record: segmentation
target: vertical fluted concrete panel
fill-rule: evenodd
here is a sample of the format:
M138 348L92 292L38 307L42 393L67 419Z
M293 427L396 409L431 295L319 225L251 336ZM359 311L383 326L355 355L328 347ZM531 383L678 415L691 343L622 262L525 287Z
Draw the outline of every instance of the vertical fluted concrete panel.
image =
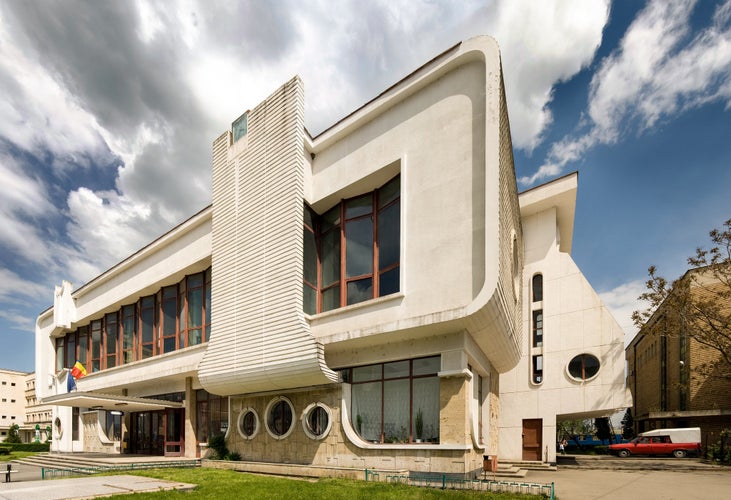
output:
M248 118L248 135L230 146L230 133L224 134L214 141L213 149L212 296L212 330L208 348L199 368L199 380L209 392L226 395L295 388L337 381L337 375L325 366L323 348L310 333L302 308L302 227L305 159L304 153L303 92L301 80L296 76L250 112Z

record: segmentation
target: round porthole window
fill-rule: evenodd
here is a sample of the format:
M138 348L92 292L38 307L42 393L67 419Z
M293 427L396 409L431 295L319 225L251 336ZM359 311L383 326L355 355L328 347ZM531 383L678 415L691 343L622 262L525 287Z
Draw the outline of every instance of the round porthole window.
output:
M274 439L284 439L293 431L293 420L294 410L291 402L286 398L280 396L270 401L266 411L266 425L267 431Z
M580 354L572 359L569 363L568 368L569 375L576 380L587 380L592 378L597 375L600 367L600 362L596 357L590 354Z
M315 403L308 406L303 413L302 423L305 434L312 439L319 440L327 436L331 428L332 424L331 411L327 406L321 403Z
M259 430L259 417L255 410L251 408L246 408L240 413L237 426L239 434L245 439L249 440L256 436Z

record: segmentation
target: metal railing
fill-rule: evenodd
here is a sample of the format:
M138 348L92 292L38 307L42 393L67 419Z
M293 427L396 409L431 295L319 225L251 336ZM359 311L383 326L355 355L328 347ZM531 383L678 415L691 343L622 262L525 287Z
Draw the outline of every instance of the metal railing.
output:
M365 481L382 481L406 484L414 486L444 489L467 490L506 493L515 493L541 495L553 500L555 499L555 486L553 482L549 484L523 481L501 481L475 478L467 479L458 474L436 473L425 473L411 472L407 474L388 474L383 471L376 471L365 468ZM383 473L384 479L380 478Z

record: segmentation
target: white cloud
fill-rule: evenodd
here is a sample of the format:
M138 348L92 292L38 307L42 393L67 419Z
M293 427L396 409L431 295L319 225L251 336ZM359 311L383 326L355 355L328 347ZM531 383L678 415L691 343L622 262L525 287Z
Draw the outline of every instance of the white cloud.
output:
M634 311L645 309L644 304L638 300L639 296L646 291L645 281L640 280L636 280L622 284L610 290L598 294L606 306L610 311L625 333L625 337L627 342L637 333L637 328L635 327L631 317Z
M731 19L731 1L727 1L717 7L711 23L689 40L691 18L696 2L684 0L653 0L640 13L627 30L618 49L604 60L591 81L586 132L567 136L552 146L545 163L536 174L520 179L521 184L528 185L558 173L568 164L579 161L588 150L599 144L615 143L626 130L645 132L662 120L713 101L725 101L728 109L731 105Z
M52 292L45 287L33 282L24 279L14 272L6 268L0 267L0 300L7 302L18 304L22 304L28 298L36 299L40 296L45 296L52 297Z

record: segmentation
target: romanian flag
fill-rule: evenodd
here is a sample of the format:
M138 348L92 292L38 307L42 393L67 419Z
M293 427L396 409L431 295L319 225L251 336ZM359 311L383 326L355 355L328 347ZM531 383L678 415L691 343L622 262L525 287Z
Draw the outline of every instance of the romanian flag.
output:
M76 389L76 385L74 377L72 376L70 372L67 375L67 392L71 392Z
M70 371L71 376L75 379L79 379L87 374L87 372L85 368L81 362L77 360L75 364L71 370Z

